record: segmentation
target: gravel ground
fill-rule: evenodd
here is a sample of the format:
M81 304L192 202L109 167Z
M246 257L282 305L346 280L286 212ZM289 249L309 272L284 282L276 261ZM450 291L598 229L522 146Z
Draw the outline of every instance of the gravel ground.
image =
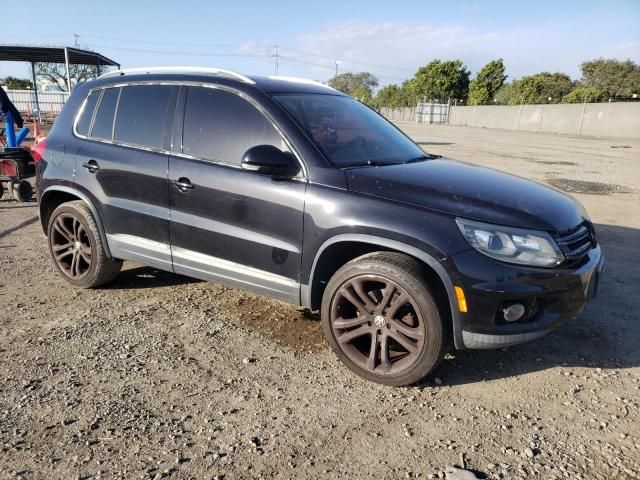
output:
M317 316L284 304L214 284L193 280L129 263L116 282L107 288L89 291L73 289L54 274L34 204L16 204L5 196L0 205L0 478L142 478L293 478L444 478L446 466L456 464L476 471L479 478L602 479L640 478L640 257L637 250L640 243L640 141L624 141L453 127L399 125L428 150L545 181L572 180L564 188L587 189L595 194L575 194L587 207L596 225L607 262L599 298L577 319L537 342L498 351L464 351L448 357L432 376L416 387L397 389L366 383L342 368L324 342ZM584 181L621 187L603 190Z

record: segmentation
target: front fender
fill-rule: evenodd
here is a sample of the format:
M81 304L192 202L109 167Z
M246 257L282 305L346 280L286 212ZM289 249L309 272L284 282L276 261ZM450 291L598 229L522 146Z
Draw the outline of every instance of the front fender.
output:
M312 266L308 284L301 284L301 305L310 307L312 303L312 290L318 262L325 250L332 245L343 242L357 242L397 251L413 257L428 265L438 276L446 289L451 314L455 349L464 349L464 343L462 337L462 322L457 305L453 279L441 261L446 259L439 260L423 250L399 241L379 236L364 234L350 233L337 235L325 241L317 251Z

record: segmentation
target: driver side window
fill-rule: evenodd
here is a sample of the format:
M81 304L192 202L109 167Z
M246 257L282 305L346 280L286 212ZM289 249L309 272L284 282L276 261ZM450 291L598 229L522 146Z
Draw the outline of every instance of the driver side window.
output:
M236 94L222 89L202 87L188 87L186 99L183 135L183 153L196 157L240 166L243 154L250 148L259 145L272 145L284 151L288 150L284 141L280 134L266 117L248 101Z

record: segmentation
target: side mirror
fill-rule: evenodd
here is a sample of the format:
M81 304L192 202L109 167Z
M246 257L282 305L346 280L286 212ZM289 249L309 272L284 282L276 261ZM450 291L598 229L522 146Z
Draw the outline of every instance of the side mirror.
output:
M251 148L243 155L241 165L243 169L266 175L289 178L294 177L300 172L300 166L295 156L290 153L284 152L276 147L271 145L259 145Z

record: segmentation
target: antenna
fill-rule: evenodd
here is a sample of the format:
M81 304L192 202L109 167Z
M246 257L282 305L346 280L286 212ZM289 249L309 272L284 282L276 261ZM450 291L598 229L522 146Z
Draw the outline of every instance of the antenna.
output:
M274 70L274 76L278 77L279 59L278 45L276 43L275 47L275 51L274 55L273 55L275 59Z

